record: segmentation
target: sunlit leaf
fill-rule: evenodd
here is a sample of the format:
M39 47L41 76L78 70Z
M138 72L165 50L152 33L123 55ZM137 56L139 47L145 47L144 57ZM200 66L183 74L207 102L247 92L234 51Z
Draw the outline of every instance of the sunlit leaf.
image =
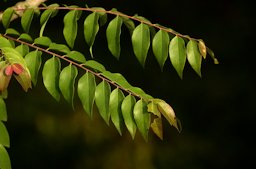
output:
M72 51L68 53L67 56L69 58L73 60L78 62L85 63L86 61L85 56L81 53L77 51Z
M26 63L24 59L20 53L14 49L10 47L3 47L2 49L1 47L2 53L4 53L6 60L8 60L9 63L12 64L16 63L21 64L24 68L28 67L26 65Z
M117 84L130 91L144 98L145 99L151 99L152 97L144 92L141 88L135 87L134 87L128 83L126 79L119 73L112 73L108 71L105 71L101 73L103 76L109 79Z
M121 136L122 134L122 130L124 121L123 120L121 108L121 105L124 98L124 94L123 93L120 89L116 88L116 89L112 91L110 95L109 106L109 111L111 115L111 119L114 125L118 131Z
M147 105L143 100L139 100L135 105L134 107L134 111L133 112L135 121L138 129L142 135L145 140L147 141L148 139L148 134L150 126L151 120L151 115L147 110Z
M53 50L64 53L66 54L70 52L70 50L67 46L63 44L51 43L48 49Z
M74 47L75 39L76 39L78 26L77 21L78 21L80 17L82 12L77 10L72 10L70 11L65 15L64 20L64 27L63 31L64 37L68 45L72 48Z
M1 36L0 37L0 48L4 47L8 47L12 48L12 43L11 45L10 41L5 38Z
M96 88L95 95L95 102L98 108L99 112L101 116L108 125L109 125L110 114L109 109L109 102L111 90L109 83L103 80Z
M152 46L153 52L157 60L159 65L160 65L161 70L163 70L163 67L166 60L168 56L168 48L170 39L168 33L162 30L159 30L155 35L152 42Z
M121 17L117 16L109 23L109 24L106 31L106 35L108 44L108 47L113 56L114 56L118 59L119 59L121 48L120 43L121 27L123 22L122 21Z
M78 74L78 70L77 69L74 65L70 64L70 65L64 68L63 69L60 74L59 81L59 86L60 90L64 97L67 102L71 104L72 108L74 108L73 102L75 89L74 83L75 85L75 80Z
M26 54L30 53L29 52L29 47L26 45L22 44L18 46L14 49L20 53L23 58Z
M201 67L202 57L199 51L198 47L198 43L194 40L190 40L187 45L187 58L189 63L195 72L201 77Z
M11 21L11 19L14 13L14 9L10 7L11 8L8 8L3 12L2 19L3 26L6 28L8 28Z
M34 44L43 46L48 47L49 47L52 42L50 38L43 36L41 37L39 37L34 40Z
M79 79L78 83L78 87L77 89L78 95L82 103L84 109L87 114L92 118L93 114L93 107L95 96L95 92L96 86L95 77L92 73L88 72L87 72Z
M0 137L1 135L0 140L0 145L2 145L6 147L9 147L10 145L9 135L7 130L3 123L3 122L0 121L0 133L1 133Z
M215 56L214 52L209 48L207 46L207 52L212 58L214 62L214 64L219 64L219 62Z
M41 27L39 35L41 36L39 37L43 36L43 33L46 25L49 19L50 18L51 18L57 15L58 11L58 9L53 9L59 7L59 5L55 3L56 4L52 4L47 7L50 9L45 10L41 15L40 19L40 23Z
M204 59L206 59L207 51L206 46L203 40L199 40L198 45L199 50L201 55L202 55Z
M6 106L4 101L1 97L0 100L0 121L7 121L7 115Z
M105 67L101 64L98 62L94 60L90 60L88 61L87 61L83 64L87 67L88 67L92 68L98 72L102 72L106 71Z
M4 147L4 146L0 144L0 158L1 156L0 161L0 168L3 169L11 169L11 164L10 159L8 153Z
M136 100L133 95L129 95L125 97L122 103L121 108L122 113L125 124L127 128L133 139L134 139L136 132L136 127L137 129L134 118L133 113L134 106L136 102Z
M31 25L31 23L33 19L34 14L34 10L35 9L29 8L27 9L26 9L21 18L21 23L23 30L27 33L28 33Z
M37 50L33 51L29 53L25 56L25 59L26 63L31 75L31 79L34 85L36 85L37 81L37 79L40 67L41 67L42 60L41 58L42 52L40 51Z
M180 78L182 79L183 75L183 72L186 61L186 55L185 44L184 40L180 37L179 36L175 36L171 41L170 43L169 50L169 54L171 62L173 66L177 72Z
M43 81L44 85L49 93L58 101L60 100L59 80L59 76L61 68L61 64L59 58L55 57L52 57L52 58L46 61L43 68L42 73L43 77Z
M33 42L33 40L30 35L26 33L22 33L19 37L18 39L31 43Z
M158 117L154 118L152 123L151 124L152 131L162 140L163 140L163 130L162 121L161 117Z
M84 22L84 36L87 44L89 45L90 49L91 56L93 57L92 51L92 47L94 43L96 35L97 35L99 28L98 19L99 21L99 14L95 12L94 12L90 14L86 17L86 18Z
M148 25L142 23L136 27L133 32L132 37L132 42L134 53L138 60L140 64L141 64L144 68L147 55L150 45L150 33Z
M16 30L12 28L8 28L8 30L7 28L5 32L7 35L11 35L20 36L20 33Z
M181 126L181 125L179 121L176 117L175 113L171 106L164 101L165 100L157 99L153 99L152 101L156 104L157 104L158 109L162 115L166 118L170 125L174 126L180 133L182 129Z

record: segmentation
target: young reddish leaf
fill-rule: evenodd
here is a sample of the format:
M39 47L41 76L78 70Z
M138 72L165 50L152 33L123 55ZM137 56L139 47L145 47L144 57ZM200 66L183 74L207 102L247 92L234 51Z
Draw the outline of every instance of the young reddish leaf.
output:
M6 76L5 71L6 65L4 61L0 62L0 93L2 93L6 91L10 81L11 77L12 76Z
M24 71L24 68L22 67L23 66L17 63L15 63L11 65L12 68L15 74L19 75L20 74Z
M7 76L11 76L13 72L13 69L11 65L8 65L5 69L5 75Z
M29 70L27 68L25 69L20 73L20 69L18 67L17 72L21 74L14 74L14 76L19 83L22 87L25 92L27 92L29 88L32 88L31 82L31 78Z

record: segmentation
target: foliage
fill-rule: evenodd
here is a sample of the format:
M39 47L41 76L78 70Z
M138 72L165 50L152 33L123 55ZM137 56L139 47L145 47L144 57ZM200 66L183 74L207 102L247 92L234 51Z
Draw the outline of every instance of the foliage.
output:
M5 147L9 147L9 136L3 122L7 120L6 106L4 101L8 95L8 85L13 75L22 87L24 91L28 91L32 86L36 86L41 67L42 71L43 83L47 91L51 94L53 98L59 101L61 96L74 108L73 100L76 91L83 107L89 118L93 116L93 106L96 105L99 113L108 126L111 120L120 135L122 135L125 125L133 139L137 129L146 141L150 128L161 139L163 139L162 118L163 117L180 132L182 128L171 106L163 100L153 97L146 93L140 88L130 85L124 77L119 73L114 73L107 71L103 65L93 59L93 48L96 37L101 27L107 24L106 33L107 45L109 50L116 59L120 59L121 51L120 37L122 33L122 27L125 26L130 32L134 54L143 68L151 45L157 61L162 70L168 57L180 78L183 78L183 72L186 61L190 64L193 70L201 77L201 68L202 58L206 58L207 53L217 62L213 52L209 49L201 39L196 39L179 33L169 28L164 27L158 24L153 24L145 18L140 16L128 16L114 9L108 11L103 8L82 8L75 6L60 6L57 4L52 4L47 6L35 8L29 7L22 9L21 24L24 33L21 33L15 29L10 27L13 16L16 15L16 8L8 8L3 12L2 19L3 26L5 27L5 33L0 33L0 49L1 53L0 60L0 155L0 169L6 169L11 168L10 161ZM63 31L63 35L67 44L59 44L54 42L51 38L44 35L44 31L49 19L54 18L58 14L59 10L63 10L67 11L63 19L64 24ZM85 56L78 51L73 50L79 28L78 23L86 11L89 12L83 23L84 38L90 49L92 60L86 60ZM39 36L33 39L29 33L32 21L36 16L40 23L40 27ZM48 60L43 63L42 57L52 56ZM111 21L107 22L109 14L115 16ZM78 76L81 70L82 76Z

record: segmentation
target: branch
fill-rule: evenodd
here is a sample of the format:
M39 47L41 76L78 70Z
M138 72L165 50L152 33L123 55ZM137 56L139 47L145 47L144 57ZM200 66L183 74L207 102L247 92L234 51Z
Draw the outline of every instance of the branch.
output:
M25 1L19 2L17 3L13 6L12 7L15 11L15 15L12 16L11 21L12 21L23 15L24 11L24 9L29 8L38 8L38 6L48 0L27 0ZM0 16L0 22L2 19L3 11L2 13L1 11Z

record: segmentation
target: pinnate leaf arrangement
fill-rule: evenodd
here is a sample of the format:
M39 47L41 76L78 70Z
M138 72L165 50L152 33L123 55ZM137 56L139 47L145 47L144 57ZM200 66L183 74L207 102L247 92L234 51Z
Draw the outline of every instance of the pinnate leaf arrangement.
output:
M162 116L174 127L180 132L181 126L171 106L163 100L153 97L146 93L140 88L130 85L124 77L119 73L114 73L107 71L103 65L94 60L93 49L94 42L101 27L106 26L106 36L108 49L115 58L119 59L121 55L121 49L120 38L123 25L129 30L134 53L139 63L144 67L150 45L161 70L168 58L169 58L179 77L183 78L183 72L186 61L190 64L193 70L201 77L201 66L202 58L206 59L207 53L213 60L216 65L218 62L213 53L205 44L203 40L199 39L195 39L158 24L153 24L145 18L137 15L131 16L121 13L115 9L109 10L99 7L95 7L61 6L57 4L45 5L43 0L39 3L30 4L31 1L27 0L23 6L16 6L5 9L0 15L4 29L0 31L0 148L0 169L10 169L11 165L9 157L5 148L10 146L9 136L6 128L3 122L7 121L7 115L6 106L4 101L8 96L8 86L11 78L14 77L26 93L32 86L36 86L38 77L41 71L44 86L54 99L59 101L62 95L74 110L73 100L76 92L86 113L91 117L93 116L93 108L95 104L99 113L103 119L108 125L112 122L121 136L126 127L134 140L137 129L142 136L147 141L150 128L161 139L163 139ZM64 22L63 33L66 42L62 44L55 43L51 38L44 35L44 31L49 20L54 18L61 11L66 12L62 22ZM91 59L87 60L83 53L73 50L77 35L78 29L83 29L85 41L89 47ZM33 18L40 20L40 29L38 37L32 38L29 33ZM12 21L19 18L23 30L20 32L10 26ZM86 16L83 22L83 28L77 27L82 15ZM49 59L42 64L42 57L50 57ZM79 71L82 71L82 76L78 78ZM68 63L63 67L64 62Z

